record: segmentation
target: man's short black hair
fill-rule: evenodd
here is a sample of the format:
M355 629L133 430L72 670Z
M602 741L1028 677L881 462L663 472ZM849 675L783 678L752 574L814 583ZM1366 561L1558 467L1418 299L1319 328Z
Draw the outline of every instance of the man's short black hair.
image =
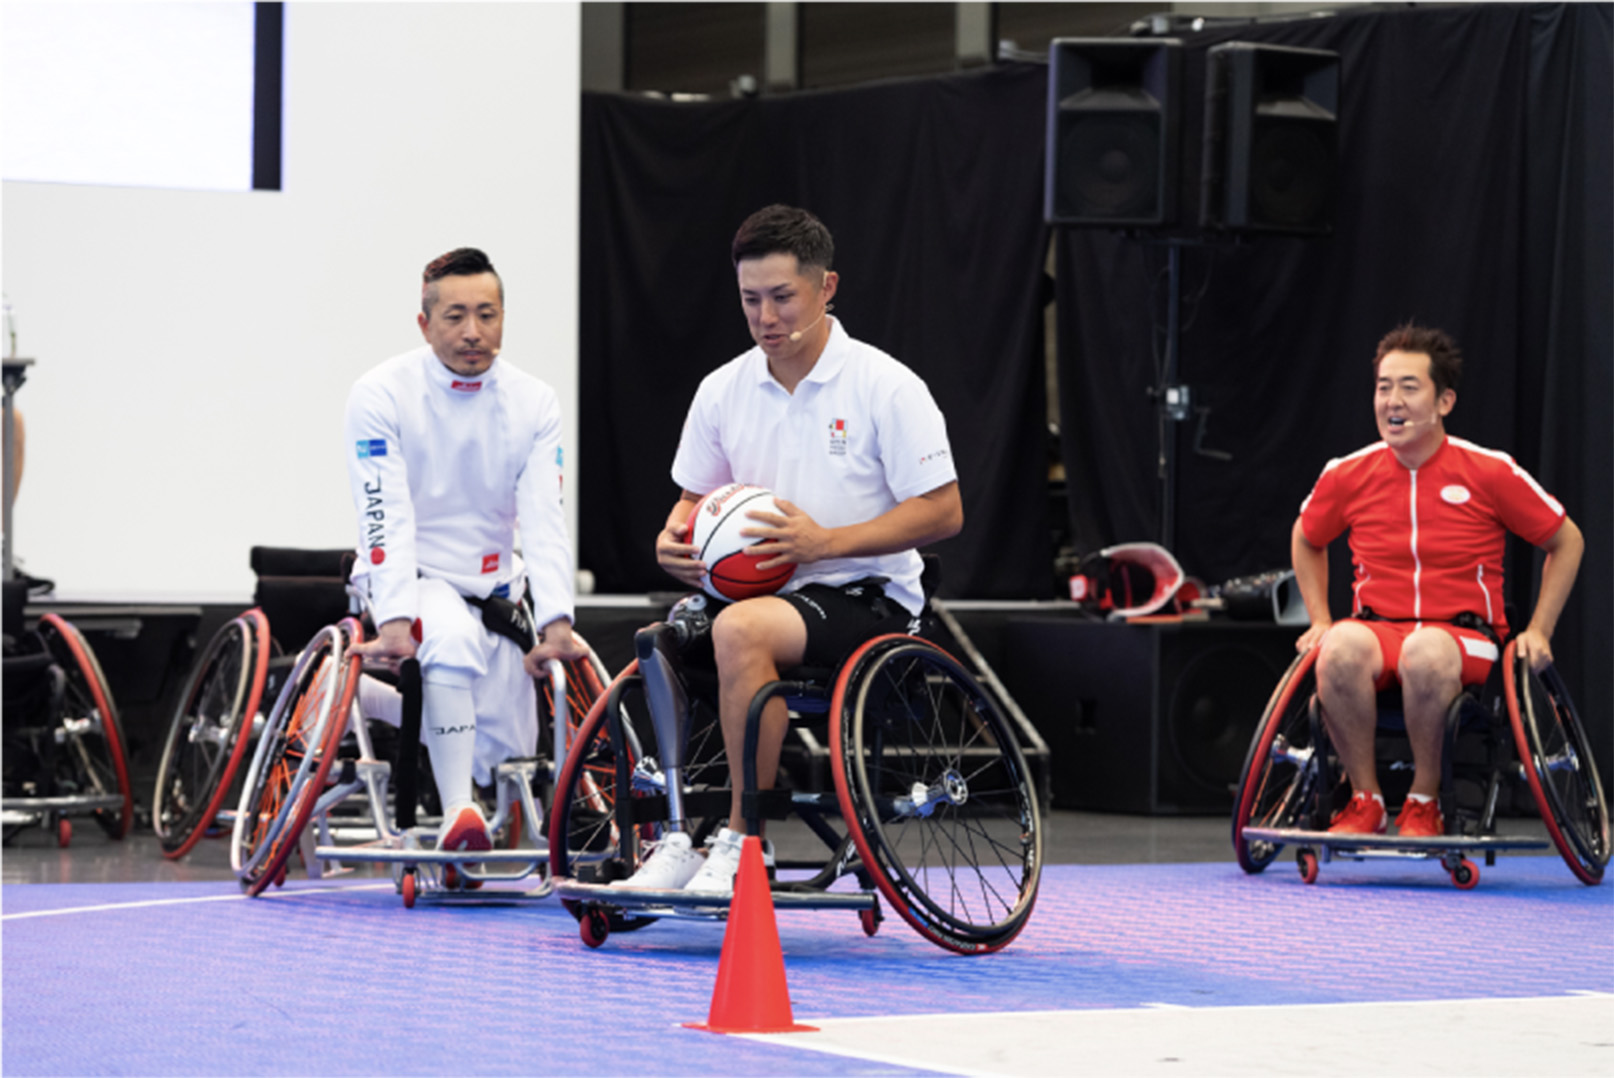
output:
M811 266L827 271L833 268L834 244L829 230L819 219L806 210L775 203L757 211L748 217L736 233L731 247L732 262L737 266L742 260L762 258L775 253L794 254L801 270Z
M1461 379L1462 369L1462 357L1459 347L1451 336L1441 329L1406 323L1390 331L1379 342L1373 362L1375 379L1383 357L1393 351L1427 355L1430 359L1430 375L1438 395L1448 389L1456 390Z
M427 264L423 272L422 309L428 320L437 297L437 290L433 286L437 281L450 276L474 276L491 272L499 282L500 303L504 298L502 280L488 257L482 250L472 247L460 247L441 255Z

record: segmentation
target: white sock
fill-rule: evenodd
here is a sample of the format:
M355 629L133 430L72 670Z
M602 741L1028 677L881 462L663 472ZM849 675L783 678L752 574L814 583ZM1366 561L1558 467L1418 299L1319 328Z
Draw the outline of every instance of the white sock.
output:
M472 692L468 686L427 679L423 687L422 740L428 750L445 818L449 818L461 808L473 803L471 778L476 746L476 719Z
M394 687L369 675L362 675L358 689L359 702L361 711L366 718L375 719L394 727L401 725L402 694Z
M1408 792L1407 801L1420 804L1434 802L1436 797L1429 795Z

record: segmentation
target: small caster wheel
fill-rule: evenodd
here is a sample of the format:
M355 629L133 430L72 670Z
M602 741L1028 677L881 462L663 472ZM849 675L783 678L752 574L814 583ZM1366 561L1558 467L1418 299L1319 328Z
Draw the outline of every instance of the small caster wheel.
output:
M1450 871L1452 882L1457 888L1466 890L1474 888L1478 884L1480 877L1479 868L1470 860L1464 859Z
M590 909L579 922L580 934L583 941L589 948L599 948L610 934L610 924L608 916L602 911L595 909Z
M400 882L400 891L404 907L410 909L414 908L417 898L417 874L412 868L404 872Z
M1298 870L1304 883L1310 885L1316 882L1319 872L1319 863L1316 854L1309 850L1301 850L1297 856Z
M876 936L883 918L879 905L859 911L859 917L862 928L866 936L871 937Z
M60 848L66 848L70 846L73 830L71 822L67 817L63 816L58 819L56 827L56 837Z

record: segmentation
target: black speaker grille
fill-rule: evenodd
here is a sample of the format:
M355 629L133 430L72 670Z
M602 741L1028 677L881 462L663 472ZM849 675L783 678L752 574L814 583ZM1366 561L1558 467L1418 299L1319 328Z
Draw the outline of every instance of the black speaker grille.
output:
M1182 774L1205 792L1223 797L1237 783L1245 756L1267 698L1282 671L1262 653L1243 644L1214 646L1190 658L1176 678L1166 716L1170 733L1168 743Z
M1068 120L1060 143L1061 168L1071 181L1061 198L1061 216L1106 219L1154 218L1160 213L1160 124L1158 114L1132 112L1118 115L1086 114Z
M1250 163L1251 223L1277 228L1300 230L1327 228L1332 218L1336 169L1333 122L1311 122L1288 118L1258 118L1255 124Z

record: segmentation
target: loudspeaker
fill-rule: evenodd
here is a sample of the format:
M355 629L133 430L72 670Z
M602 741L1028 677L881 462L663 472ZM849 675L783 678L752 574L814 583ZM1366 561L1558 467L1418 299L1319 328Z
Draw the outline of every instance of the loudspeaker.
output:
M1338 166L1337 123L1340 60L1336 52L1232 42L1208 50L1201 209L1202 227L1324 236L1332 231Z
M1051 41L1047 113L1044 218L1050 225L1147 226L1173 223L1176 213L1180 45L1176 39L1136 40L1061 38Z
M1257 723L1274 686L1292 660L1299 627L1196 622L1133 624L1025 617L1005 623L1002 679L1049 746L1054 808L1150 814L1217 814L1231 811L1236 783Z

